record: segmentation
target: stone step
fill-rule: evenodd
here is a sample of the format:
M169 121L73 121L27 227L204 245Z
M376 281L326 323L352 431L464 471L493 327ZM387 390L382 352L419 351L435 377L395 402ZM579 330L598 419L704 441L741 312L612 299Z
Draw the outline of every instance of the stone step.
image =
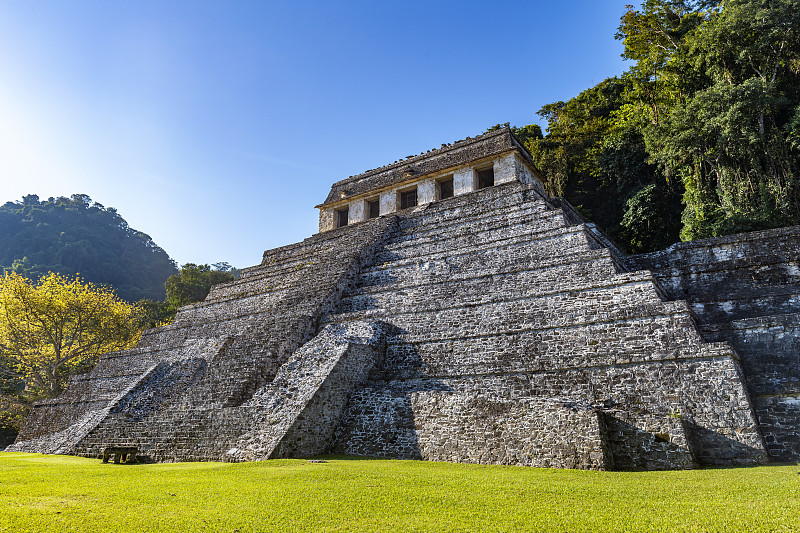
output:
M414 340L433 337L453 339L495 334L542 330L619 322L636 319L684 314L691 315L685 301L662 302L656 289L650 281L638 281L608 289L604 288L585 291L560 293L541 297L522 298L466 307L459 306L441 309L435 313L417 312L413 309L393 310L373 309L332 315L327 318L327 323L342 323L354 320L379 320L390 324L396 333L408 333ZM693 329L691 334L700 335Z
M772 315L793 314L800 312L800 293L796 292L798 287L787 287L769 289L760 294L754 291L741 291L735 298L733 294L721 295L718 299L702 301L690 300L690 306L700 322L711 324Z
M554 241L549 241L543 246L534 248L523 242L464 254L444 255L437 257L431 257L418 261L388 262L380 268L369 268L358 277L358 286L345 294L348 295L368 294L377 291L388 290L394 287L400 289L433 283L471 279L484 276L532 271L564 265L574 264L576 271L606 271L610 277L617 273L614 261L607 250L589 250L566 254L552 253L545 257L541 257L542 248L561 250L564 240L560 238ZM582 239L581 234L573 234L568 237L574 240ZM600 263L592 264L593 260Z
M734 321L700 326L700 331L706 339L713 341L725 341L730 343L740 356L749 389L752 395L800 394L800 313L754 317Z
M456 250L427 252L423 249L410 249L407 257L381 257L381 252L375 254L374 264L361 269L361 275L368 274L390 267L395 268L436 262L448 264L459 264L465 266L471 264L485 263L488 255L505 252L513 248L520 248L516 255L527 257L529 261L540 261L570 253L582 252L597 249L597 245L590 237L584 226L573 226L505 238L501 238ZM470 259L482 257L480 260Z
M138 375L161 359L166 355L169 348L161 346L146 350L136 350L138 353L119 356L115 353L104 355L94 368L97 369L85 374L74 375L70 381L79 381L95 379L100 375L111 375L115 377L120 377Z
M449 391L421 391L412 398L398 398L388 391L370 390L368 396L357 393L352 396L351 405L343 420L340 446L334 451L339 454L478 463L509 464L544 467L603 468L606 463L598 414L586 402L580 406L562 399L532 397L509 399L502 395L485 395L479 391L464 393Z
M494 332L480 331L463 338L447 336L447 332L433 331L428 337L403 332L398 330L388 337L385 361L374 380L391 376L408 378L417 375L432 375L441 376L525 372L539 372L569 368L582 368L607 365L622 365L646 361L658 361L702 357L711 349L731 351L729 345L722 343L706 343L694 332L692 320L688 314L676 314L614 322L513 332Z
M171 326L179 327L195 321L204 321L210 318L228 319L239 316L244 317L273 310L277 313L286 308L295 307L299 314L312 313L320 303L320 299L336 287L334 283L327 281L314 286L311 282L310 287L296 286L286 289L276 287L263 293L244 295L217 300L206 301L182 307ZM229 305L232 301L236 305Z
M298 243L292 244L266 251L260 264L242 269L240 279L228 283L246 282L252 278L268 275L271 269L280 269L290 271L296 267L313 259L325 255L332 257L337 257L343 253L351 257L358 248L354 243L368 242L383 234L391 226L395 223L396 217L391 215L322 233L318 233Z
M713 324L704 324L700 326L701 331L706 335L725 334L732 332L740 332L744 334L749 331L755 332L764 331L780 331L785 332L788 336L800 327L800 311L795 313L783 314L766 315L722 322Z
M614 275L608 275L608 267L614 268L608 261L594 271L587 268L594 265L585 263L580 276L569 276L575 269L573 264L565 268L554 268L501 275L488 275L467 280L443 280L435 278L433 283L425 284L422 275L416 287L393 286L387 290L342 298L338 312L351 312L372 309L381 309L391 312L399 312L412 309L416 312L432 312L453 307L467 307L532 297L545 297L558 294L583 292L601 289L612 289L632 283L648 282L653 283L653 276L647 271ZM647 301L662 301L659 292L655 289L648 296Z
M442 283L441 284L475 280L480 278L511 275L530 272L556 270L561 271L566 269L578 275L587 276L591 279L616 275L619 271L616 263L608 249L599 249L576 253L570 253L534 262L525 259L525 247L518 246L506 251L510 255L500 256L487 252L494 260L489 268L481 271L462 270L449 268L428 272L423 276L415 267L391 267L360 274L358 284L347 291L343 297L352 297L396 290L408 289ZM456 263L451 262L447 265L455 267ZM523 253L522 259L518 253Z
M242 301L238 307L224 305L210 306L194 309L192 313L172 323L167 333L175 333L182 329L202 331L203 326L215 324L219 327L213 327L213 335L221 335L227 322L241 320L245 324L250 326L254 325L256 320L267 321L271 324L280 324L283 317L290 318L295 316L299 319L305 319L313 314L318 303L311 300L304 302L298 302L297 314L293 313L292 307L289 302L259 302L260 296L241 300L257 300L255 301Z
M266 348L274 342L279 343L292 336L294 331L298 331L303 328L308 328L313 321L313 315L296 315L289 310L282 309L280 314L276 315L276 310L268 308L258 312L251 313L246 310L241 315L235 314L224 316L206 316L196 322L168 326L171 329L164 331L165 335L174 337L191 336L206 336L210 338L220 338L230 335L246 337L252 346L262 345ZM250 331L246 334L240 333L246 329ZM268 341L272 335L274 341Z
M792 261L796 255L795 251L797 239L800 234L800 226L787 227L744 233L678 243L665 250L630 256L627 259L638 267L645 263L652 269L684 268L690 270L696 265L704 269L711 265L763 254L769 249L769 254L782 257L784 261Z
M169 401L169 410L185 410L199 407L208 408L214 407L219 408L239 406L251 398L258 388L271 381L284 361L280 360L269 352L253 353L249 350L240 350L239 353L225 353L223 359L213 361L199 380L183 394Z
M311 250L305 255L292 262L281 266L265 268L261 272L253 274L247 278L212 286L206 301L219 301L227 299L235 299L247 295L267 292L276 287L288 287L296 285L307 278L310 270L325 264L335 264L346 261L351 258L351 250L329 249L325 250Z
M70 403L80 402L85 398L100 398L106 401L110 400L127 387L144 372L159 361L166 357L172 346L159 345L151 348L138 348L105 354L91 372L72 376L63 394L59 397L59 401Z
M272 277L258 278L246 285L233 286L212 290L203 302L203 306L208 306L215 305L225 302L240 300L244 298L261 297L279 300L281 297L293 293L292 288L302 276L302 272L297 272L292 275L285 275Z
M407 227L403 227L404 218L401 218L396 236L392 239L392 243L399 243L403 241L430 238L435 240L438 235L444 236L452 234L469 233L476 230L480 230L490 225L497 227L501 227L523 218L534 221L540 218L547 218L555 216L563 216L563 211L551 208L542 200L525 202L525 203L470 216L465 219L458 218L451 220L436 223L432 215L428 215L427 224Z
M800 458L800 392L795 394L779 395L752 396L753 403L767 450L772 460L783 462L797 462Z
M514 209L520 204L532 202L540 202L543 209L549 208L548 200L543 197L529 185L518 183L508 183L424 205L404 212L399 223L399 229L404 232L416 227L421 230L423 226L447 223L460 220L464 221L472 217L508 208Z
M726 293L733 290L769 290L775 287L797 286L800 282L800 270L795 263L787 261L778 254L766 254L762 252L737 259L696 266L685 271L672 268L657 268L656 270L663 281L665 288L676 290L686 290L692 297L703 298L712 297L718 293Z
M122 391L129 387L141 374L141 372L130 374L118 374L114 376L103 379L93 378L89 378L72 381L69 385L69 396L76 398L87 395L83 397L112 399Z
M298 246L289 251L283 253L271 255L266 258L260 264L242 269L242 273L239 279L228 283L245 283L250 280L270 273L273 271L280 271L284 269L290 269L296 265L309 260L321 248L316 243L310 245Z
M406 442L410 451L418 450L416 431L420 423L427 425L430 420L422 420L427 416L439 417L442 409L452 408L460 393L472 400L462 408L477 409L483 420L506 412L499 400L506 402L525 398L558 397L573 409L596 403L625 406L632 414L668 416L676 423L676 412L711 434L691 435L700 462L713 464L715 460L706 443L726 447L724 459L729 461L743 456L735 455L739 442L729 445L729 432L734 431L738 422L719 424L719 412L705 408L709 401L725 402L732 409L742 409L741 418L749 421L740 431L747 434L748 445L758 445L760 437L748 414L749 406L736 381L730 383L724 375L735 370L729 352L710 349L703 355L708 357L668 362L650 362L611 366L528 373L379 380L372 380L351 395L351 407L345 415L342 432L347 438L344 445L351 446L352 436L358 437L357 442L366 442L369 448L338 448L337 452L366 453L390 449L393 456L402 455ZM433 410L427 408L437 396L442 399ZM472 441L471 446L482 446L482 441ZM713 380L713 389L708 388L708 379ZM499 401L484 401L488 397L494 397ZM447 439L452 432L448 431L442 436ZM541 417L547 415L535 410Z
M404 235L400 238L395 238L382 247L375 260L381 261L388 257L398 256L403 257L420 250L423 254L438 251L459 250L465 247L479 245L486 242L492 242L497 240L555 230L567 227L560 210L547 211L547 216L535 215L522 215L490 221L478 221L474 224L466 225L444 233L431 233L419 238Z

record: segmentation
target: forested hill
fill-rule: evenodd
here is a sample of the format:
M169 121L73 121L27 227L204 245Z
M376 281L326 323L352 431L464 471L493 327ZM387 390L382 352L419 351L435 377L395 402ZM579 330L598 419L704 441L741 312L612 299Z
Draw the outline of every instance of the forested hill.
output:
M144 298L163 300L165 296L164 284L169 276L177 273L176 263L146 234L131 228L115 209L93 202L89 196L76 194L69 198L61 197L40 201L37 195L24 196L21 202L8 202L0 207L0 269L14 271L33 280L49 271L73 275L78 273L87 281L112 286L119 297L132 302Z
M622 41L630 68L619 77L608 79L566 101L545 105L537 114L548 122L545 136L537 124L514 128L531 152L552 194L563 196L632 253L660 249L680 239L688 240L800 223L800 0L644 0L639 8L628 6L615 37Z

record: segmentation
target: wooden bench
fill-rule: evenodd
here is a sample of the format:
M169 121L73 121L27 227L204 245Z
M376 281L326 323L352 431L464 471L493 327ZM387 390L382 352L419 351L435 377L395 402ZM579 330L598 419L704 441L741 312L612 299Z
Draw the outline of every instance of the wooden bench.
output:
M113 463L117 464L126 463L128 464L137 462L137 447L127 447L113 446L111 447L106 447L103 452L102 463L108 463L112 455L113 457Z

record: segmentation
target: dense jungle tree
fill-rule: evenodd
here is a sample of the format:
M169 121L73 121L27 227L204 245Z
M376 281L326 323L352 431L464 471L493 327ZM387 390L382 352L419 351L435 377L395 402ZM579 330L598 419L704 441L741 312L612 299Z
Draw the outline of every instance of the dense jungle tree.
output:
M613 239L634 252L651 250L666 246L677 240L680 229L679 201L680 190L664 180L655 166L649 163L643 137L636 128L621 124L616 119L616 114L624 103L624 95L630 84L626 79L610 78L566 102L558 102L544 106L537 114L548 121L547 136L542 136L538 124L513 129L534 157L534 161L545 177L545 185L552 194L565 197L587 217L601 225Z
M548 104L537 113L548 122L545 137L523 134L524 141L547 180L546 185L553 194L563 195L631 252L654 250L676 241L800 223L800 4L800 0L645 0L638 9L628 5L616 36L624 42L624 57L633 64L621 77L608 79L567 101Z
M648 0L639 11L630 6L622 21L618 36L625 44L625 57L636 62L628 73L635 89L629 92L623 119L639 124L652 162L682 181L685 188L682 238L689 239L784 225L800 221L800 194L797 184L799 150L793 139L797 135L800 71L800 0L731 0L696 2Z

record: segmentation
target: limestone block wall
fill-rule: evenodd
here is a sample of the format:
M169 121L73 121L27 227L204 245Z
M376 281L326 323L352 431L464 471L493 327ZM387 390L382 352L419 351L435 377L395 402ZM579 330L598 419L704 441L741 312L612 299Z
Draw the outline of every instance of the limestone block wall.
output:
M183 392L195 390L198 379L207 371L207 360L192 358L157 365L131 390L111 408L109 413L76 443L71 453L87 456L98 456L106 446L136 446L141 457L159 461L194 460L216 460L235 461L264 459L286 455L301 456L317 454L327 449L351 389L365 378L371 367L382 355L382 333L379 326L367 322L339 327L328 327L294 353L279 369L274 379L253 393L246 403L234 406L209 403L191 404Z
M369 456L453 460L444 456L461 448L450 446L446 451L436 450L435 443L450 439L458 443L477 414L464 411L458 414L465 419L452 435L435 430L458 417L440 413L437 398L501 398L509 409L537 402L550 402L553 397L579 405L591 405L598 414L611 413L610 417L602 418L600 429L609 432L613 445L604 449L603 464L590 454L572 463L575 467L633 469L685 468L698 464L726 465L758 463L764 459L764 448L747 398L737 377L735 361L725 356L706 359L601 366L546 372L480 372L473 368L467 376L459 377L430 375L423 377L384 380L390 372L377 374L351 397L336 449L340 453ZM506 464L523 447L528 455L542 443L559 440L575 459L576 450L595 453L596 448L576 447L574 420L568 417L556 424L552 418L572 412L555 409L551 416L542 418L540 409L528 411L525 420L515 418L513 424L500 410L494 423L489 419L484 423L505 424L501 440L488 440L458 460L465 462L494 462ZM522 463L537 466L559 465L554 457L543 455L540 462ZM530 427L552 428L553 434L532 434ZM659 435L667 435L666 442L659 442Z
M319 209L319 225L320 231L327 231L335 228L335 214L333 209ZM384 210L384 200L382 194L381 199L381 214L392 212L395 210L391 209L387 206Z
M523 164L522 161L517 153L512 152L501 156L493 163L494 179L496 185L517 181L524 182L526 176L529 180L530 173L528 166ZM527 176L524 175L519 167L523 166L527 172Z
M514 152L518 154L519 160L529 167L528 174L538 180L530 155L513 134L509 128L502 128L473 138L469 138L450 144L444 144L439 148L414 156L410 156L386 166L371 170L334 183L325 201L319 207L329 207L343 200L348 200L377 191L395 188L401 184L417 181L421 178L438 175L448 172L452 173L454 169L489 163L503 155Z
M534 173L529 165L525 162L523 158L516 154L514 154L514 161L515 169L514 171L517 176L517 179L521 182L532 186L544 195L547 195L541 181L539 179Z
M646 268L652 270L669 299L685 299L700 323L700 330L707 341L728 341L740 356L744 376L770 456L777 460L790 461L800 460L800 329L800 259L797 254L800 244L800 227L790 227L677 244L667 249L654 253L627 257L624 262L631 268Z
M625 262L632 268L648 268L658 276L660 283L670 299L688 299L700 321L707 324L758 316L795 313L800 303L797 296L800 285L800 258L797 254L797 246L800 241L800 227L791 227L675 244L666 250L628 257Z
M418 187L418 204L421 205L426 204L432 202L436 199L436 185L435 180L431 179L426 179L419 182Z
M255 396L247 405L259 405L259 420L278 421L276 425L283 428L269 453L265 453L260 457L302 457L322 454L331 448L334 431L338 428L342 414L353 389L364 382L372 368L382 360L384 351L383 332L379 324L366 322L349 324L345 326L328 326L316 337L295 354L282 368L282 372L270 385ZM275 405L275 398L285 397L280 407L280 413L263 407L265 399L268 404ZM291 414L284 414L289 404L296 405Z
M548 397L508 398L478 391L424 390L417 389L409 392L388 389L374 390L365 387L354 399L338 437L337 452L346 454L488 464L503 464L561 468L601 469L609 467L610 455L598 419L598 413L590 406Z
M318 206L320 210L319 232L330 231L336 227L336 211L345 208L349 209L349 223L358 222L365 219L365 200L380 196L380 215L393 213L400 209L398 194L416 188L418 205L424 205L437 200L436 181L452 177L454 196L469 194L477 189L476 170L493 168L495 185L517 182L531 184L544 198L546 194L530 155L507 127L472 139L468 138L451 145L443 145L441 149L431 151L335 183L324 203Z
M661 416L629 410L620 410L611 409L598 412L613 462L613 468L619 470L662 470L667 469L694 468L697 464L692 455L685 429L685 422L678 413L667 416Z
M35 403L31 413L27 418L17 437L15 449L19 448L22 443L63 431L84 419L87 414L103 409L121 393L137 383L143 374L164 357L164 350L157 346L152 349L139 348L106 354L90 373L72 377L65 391L60 397Z
M462 168L455 170L453 175L454 183L454 195L458 196L466 194L474 190L474 170L470 167Z

